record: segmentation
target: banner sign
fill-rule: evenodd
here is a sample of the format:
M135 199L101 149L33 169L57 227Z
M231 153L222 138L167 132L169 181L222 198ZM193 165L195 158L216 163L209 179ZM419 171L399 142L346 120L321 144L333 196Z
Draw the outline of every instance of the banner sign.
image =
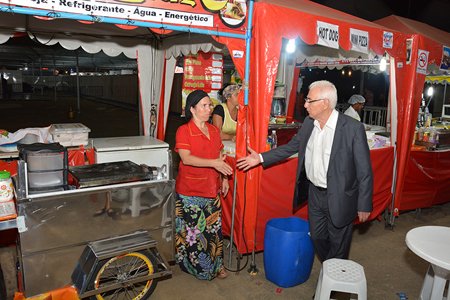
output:
M245 0L223 0L219 1L213 0L100 0L0 0L0 3L7 5L14 5L46 10L54 12L63 12L94 16L95 17L108 17L151 22L165 24L190 26L199 27L211 27L216 30L221 29L238 28L246 22L247 6Z
M428 62L429 52L424 50L419 49L418 52L417 67L416 72L422 74L426 75L427 71Z
M317 30L316 35L317 33L318 40L317 44L336 49L339 49L339 26L337 25L332 24L319 21L317 21Z
M300 63L296 63L296 67L316 67L325 66L356 65L379 65L380 63L380 59L374 59L343 59L337 60L329 59L324 61L322 60L318 60L311 62L306 61L306 60Z
M223 77L223 55L219 53L213 53L211 52L207 53L199 52L195 55L184 56L184 73L182 87L182 105L183 113L187 97L192 90L200 89L208 93L211 99L215 105L219 103L217 92L222 87Z
M366 31L359 30L351 28L350 29L350 36L351 50L352 50L364 53L368 53L369 49L369 33Z

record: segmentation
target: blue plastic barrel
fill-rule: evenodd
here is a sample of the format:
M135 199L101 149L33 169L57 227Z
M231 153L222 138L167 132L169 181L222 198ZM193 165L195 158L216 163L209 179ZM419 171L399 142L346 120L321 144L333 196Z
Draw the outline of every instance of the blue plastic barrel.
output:
M279 218L271 219L266 225L264 243L264 266L266 279L281 287L291 287L303 283L309 278L312 268L314 257L313 245L309 233L309 223L301 218L295 217L290 217L286 218Z

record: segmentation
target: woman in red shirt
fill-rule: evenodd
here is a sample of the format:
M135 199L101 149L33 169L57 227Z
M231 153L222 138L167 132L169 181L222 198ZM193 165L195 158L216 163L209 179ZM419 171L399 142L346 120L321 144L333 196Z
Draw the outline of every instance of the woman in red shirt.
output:
M213 107L212 102L207 93L201 90L195 90L188 95L185 108L185 116L190 121L177 129L175 150L179 153L181 159L178 176L176 182L176 189L177 195L175 216L176 234L176 259L182 270L204 280L211 280L216 277L225 278L227 274L223 266L223 242L221 222L221 206L219 193L227 194L229 188L227 176L232 174L232 168L224 161L224 157L221 153L223 146L218 128L208 123Z

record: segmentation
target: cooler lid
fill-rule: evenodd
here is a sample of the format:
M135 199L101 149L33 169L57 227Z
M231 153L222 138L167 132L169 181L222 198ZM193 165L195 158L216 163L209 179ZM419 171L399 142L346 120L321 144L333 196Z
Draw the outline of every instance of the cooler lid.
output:
M92 139L93 146L97 152L116 151L134 150L151 149L167 148L170 146L168 144L152 137L146 136L131 136L129 137L120 137L102 138L98 138Z
M50 127L49 132L52 134L56 134L75 133L84 133L92 131L87 127L81 123L61 123L59 124L52 124Z

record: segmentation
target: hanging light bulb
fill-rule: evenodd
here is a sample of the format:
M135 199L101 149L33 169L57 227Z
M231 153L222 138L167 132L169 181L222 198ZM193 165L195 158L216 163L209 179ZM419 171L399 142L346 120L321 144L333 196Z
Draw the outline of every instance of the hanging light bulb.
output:
M352 70L349 70L348 72L348 76L352 76Z
M380 71L386 71L387 62L385 57L383 56L380 61L380 63L379 67Z
M427 90L427 95L428 97L432 97L434 93L434 89L431 85Z
M290 39L287 44L285 49L287 53L294 53L296 49L296 46L295 39Z
M345 75L345 71L344 68L341 72L342 75Z

